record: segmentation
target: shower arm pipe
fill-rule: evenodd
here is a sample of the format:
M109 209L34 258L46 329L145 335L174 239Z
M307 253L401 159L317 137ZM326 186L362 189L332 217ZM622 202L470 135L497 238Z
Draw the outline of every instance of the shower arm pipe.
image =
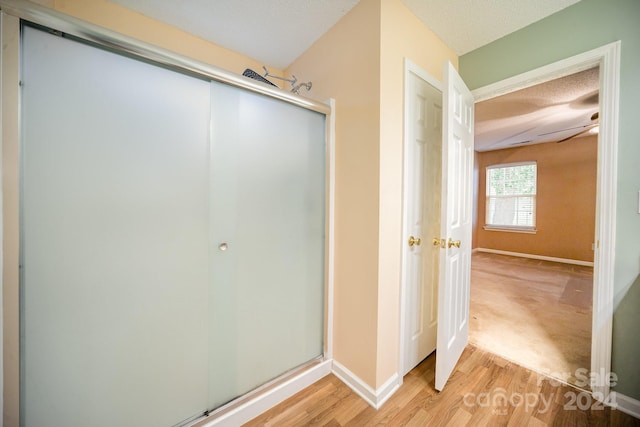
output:
M262 65L264 66L262 67L265 72L266 73L262 76L265 77L269 77L277 79L288 82L293 86L294 86L297 81L297 79L294 74L293 76L292 74L292 79L288 79L284 77L281 77L276 75L270 74L266 67L267 66Z
M227 84L284 101L297 106L324 114L331 114L331 109L328 105L296 95L278 88L269 86L259 83L217 67L187 57L79 19L25 0L0 0L0 10L5 13L36 24L44 26L115 51L125 53L203 78Z

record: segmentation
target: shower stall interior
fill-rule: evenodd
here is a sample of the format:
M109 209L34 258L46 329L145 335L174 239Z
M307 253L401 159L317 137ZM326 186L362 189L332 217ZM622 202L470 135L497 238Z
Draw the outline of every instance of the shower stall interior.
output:
M325 200L326 114L216 80L192 71L169 67L36 25L23 24L21 41L20 254L20 362L21 424L25 426L169 426L187 423L285 373L323 355L325 275Z

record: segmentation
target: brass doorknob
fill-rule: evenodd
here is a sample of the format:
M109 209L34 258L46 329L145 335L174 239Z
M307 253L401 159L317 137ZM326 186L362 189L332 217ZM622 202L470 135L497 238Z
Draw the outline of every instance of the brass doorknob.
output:
M449 237L448 244L448 248L450 248L454 246L457 248L460 248L461 243L460 240L453 240L450 238Z
M421 245L421 239L419 238L415 238L414 236L410 236L408 242L409 246L412 247L415 245L417 246Z
M432 239L432 243L434 247L439 247L442 249L446 248L447 242L445 238L441 238L435 237Z

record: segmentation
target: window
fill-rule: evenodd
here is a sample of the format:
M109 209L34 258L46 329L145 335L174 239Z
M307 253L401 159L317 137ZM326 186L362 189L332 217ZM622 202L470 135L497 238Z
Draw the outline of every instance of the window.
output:
M511 229L521 231L535 231L537 162L524 162L522 163L501 164L487 167L486 174L486 229Z

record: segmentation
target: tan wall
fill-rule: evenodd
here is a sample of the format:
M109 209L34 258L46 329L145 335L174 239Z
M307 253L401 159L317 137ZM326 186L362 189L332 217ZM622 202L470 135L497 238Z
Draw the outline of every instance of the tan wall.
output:
M442 81L443 63L449 60L457 69L458 57L399 0L382 0L381 25L380 88L380 174L378 269L378 305L377 386L381 385L397 371L399 365L398 352L391 349L399 349L400 317L401 254L404 241L402 234L402 207L404 120L404 59L409 59L435 78Z
M404 57L409 58L438 79L442 79L443 61L450 60L457 67L457 56L409 11L400 0L366 0L357 6L285 71L313 81L313 88L309 96L321 101L333 96L336 100L336 241L334 318L334 358L353 372L375 390L398 371L400 282L401 276L404 78Z
M372 387L376 385L376 363L378 284L377 264L379 191L379 110L380 100L379 81L380 1L364 0L356 6L285 71L313 83L309 96L321 101L334 97L336 126L335 169L335 256L334 285L334 358Z
M472 225L472 249L478 248L478 217L479 179L480 176L479 171L479 152L474 151L473 178L473 185L472 190L473 194Z
M594 254L591 247L594 241L595 229L596 176L597 166L597 136L591 136L569 140L559 144L554 142L489 152L479 153L479 184L477 237L478 247L592 262ZM485 223L486 175L486 167L494 164L537 160L538 179L537 184L536 234L527 234L492 231L486 231L482 227Z

